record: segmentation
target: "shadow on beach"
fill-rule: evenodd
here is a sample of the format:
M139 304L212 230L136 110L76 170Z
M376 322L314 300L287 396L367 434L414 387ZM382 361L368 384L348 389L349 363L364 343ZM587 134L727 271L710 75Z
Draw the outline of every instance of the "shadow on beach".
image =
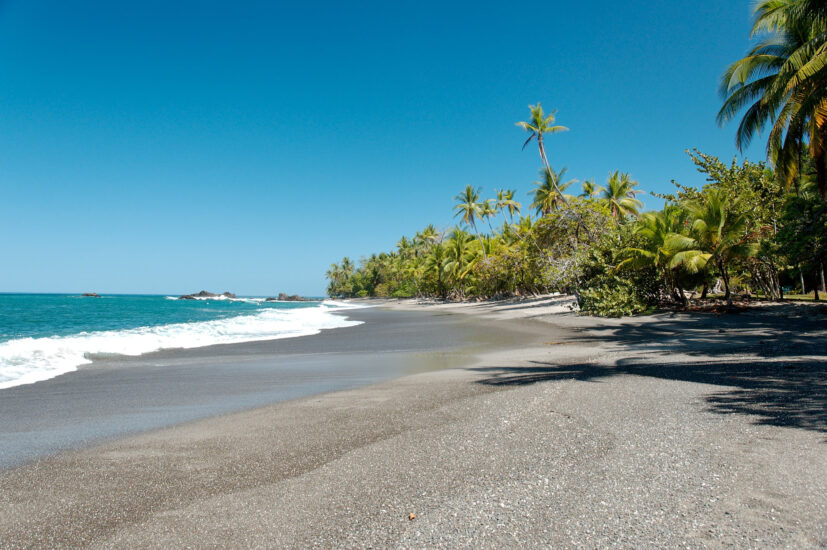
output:
M486 375L479 383L494 386L516 386L548 381L573 380L587 381L619 375L634 375L715 385L726 387L705 397L708 410L721 414L739 414L752 415L756 424L802 428L827 434L827 345L825 341L825 319L823 315L791 317L750 313L732 316L678 314L654 316L643 320L630 319L612 324L596 321L593 326L578 329L579 334L569 342L587 345L610 343L620 345L622 357L609 366L585 362L572 364L534 361L529 365L517 367L485 367L473 369Z

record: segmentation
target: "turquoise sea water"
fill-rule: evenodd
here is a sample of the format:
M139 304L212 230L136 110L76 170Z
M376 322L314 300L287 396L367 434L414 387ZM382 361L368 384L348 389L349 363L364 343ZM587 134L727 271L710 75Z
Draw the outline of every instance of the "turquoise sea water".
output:
M302 336L351 324L342 316L332 314L351 306L334 302L267 302L262 298L178 300L171 296L103 295L99 298L65 294L0 294L0 389L47 379L73 370L97 357L112 355L137 355L162 349L202 347L209 345Z
M207 321L257 313L263 308L291 309L319 306L318 302L276 302L217 300L173 300L161 295L103 295L99 298L85 297L75 294L0 294L0 342L18 338L64 336L85 332L121 330L149 326Z

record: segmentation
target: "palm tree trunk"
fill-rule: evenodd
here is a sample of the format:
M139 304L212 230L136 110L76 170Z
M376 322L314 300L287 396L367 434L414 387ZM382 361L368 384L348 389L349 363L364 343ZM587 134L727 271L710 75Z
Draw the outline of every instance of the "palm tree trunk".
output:
M480 235L477 229L475 224L473 224L473 227L478 240L481 245L481 247L483 255L484 260L487 260L487 257L484 245Z
M824 267L823 263L820 263L820 272L821 288L822 292L827 292L827 286L825 286L825 280Z
M732 306L732 301L728 273L722 261L718 261L718 265L725 288L725 299L728 306Z
M803 274L803 270L799 264L799 271L800 279L802 290L802 295L806 294L805 281Z

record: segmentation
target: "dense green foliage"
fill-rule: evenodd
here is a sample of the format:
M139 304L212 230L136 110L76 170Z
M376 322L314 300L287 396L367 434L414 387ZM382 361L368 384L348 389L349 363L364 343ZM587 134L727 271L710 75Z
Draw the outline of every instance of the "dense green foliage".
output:
M818 191L822 200L827 200L827 3L822 0L762 0L757 3L752 34L759 40L745 57L732 64L722 76L721 91L725 101L718 115L719 122L724 123L734 119L740 111L744 111L736 135L736 143L741 149L766 126L770 127L767 145L768 157L785 183L789 184L800 174L802 152L807 151L813 160Z
M496 191L496 199L481 199L480 190L468 187L456 197L455 213L463 224L442 232L430 225L410 238L401 238L394 251L364 257L357 268L348 257L328 270L328 295L339 297L432 297L457 300L559 292L577 295L582 309L596 315L617 316L638 313L660 304L685 304L691 290L697 295L718 285L729 302L734 293L750 292L781 299L782 277L789 283L801 270L814 286L827 259L827 229L824 222L825 205L811 189L787 190L763 163L726 164L713 157L694 151L688 154L709 183L699 189L677 185L676 194L660 196L667 202L663 210L637 215L636 184L627 174L611 173L605 188L596 192L594 183L586 182L582 196L547 197L572 184L562 182L563 171L551 171L547 181L531 192L539 218L523 215L512 191ZM478 231L482 224L490 228L488 232Z
M823 0L763 0L757 4L753 34L760 40L747 56L728 67L720 87L725 100L717 119L724 124L745 111L737 131L737 146L744 146L767 125L770 129L767 148L769 164L748 162L728 164L695 150L688 154L708 182L701 189L676 184L675 194L657 196L666 202L662 211L640 213L638 182L619 170L609 175L604 187L586 180L578 197L566 193L578 180L565 180L565 167L554 171L548 160L545 137L568 129L555 124L555 112L545 113L540 104L530 106L530 120L516 124L528 134L523 149L534 141L541 161L540 177L530 194L530 208L538 218L522 214L514 190L497 190L493 198L481 199L481 189L468 186L455 197L455 216L461 224L445 232L429 226L411 238L402 237L394 251L363 258L357 268L347 257L328 270L329 296L434 297L445 299L487 298L555 292L575 294L583 311L596 315L615 316L635 314L663 304L684 305L697 294L704 299L710 290L732 303L733 295L747 293L782 300L784 287L799 286L801 292L823 288L827 248L827 9Z

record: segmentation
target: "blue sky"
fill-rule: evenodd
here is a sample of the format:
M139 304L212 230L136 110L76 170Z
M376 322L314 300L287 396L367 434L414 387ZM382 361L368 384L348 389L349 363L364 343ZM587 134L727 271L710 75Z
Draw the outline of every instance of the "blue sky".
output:
M747 51L751 9L749 1L667 2L439 2L311 3L180 1L117 2L5 0L0 11L0 291L177 293L205 289L259 295L282 291L321 296L325 288L324 273L330 262L390 249L399 238L431 223L446 228L453 224L452 197L468 184L482 187L484 196L501 187L516 188L526 207L539 164L535 148L520 151L524 136L513 122L526 119L530 102L558 109L558 121L572 130L547 140L552 166L567 166L570 177L604 181L611 170L628 171L647 191L668 192L671 178L692 186L704 183L684 151L692 146L728 160L735 155L734 128L716 126L718 78L726 66ZM764 158L760 141L746 152L752 161ZM643 196L650 209L660 203Z

